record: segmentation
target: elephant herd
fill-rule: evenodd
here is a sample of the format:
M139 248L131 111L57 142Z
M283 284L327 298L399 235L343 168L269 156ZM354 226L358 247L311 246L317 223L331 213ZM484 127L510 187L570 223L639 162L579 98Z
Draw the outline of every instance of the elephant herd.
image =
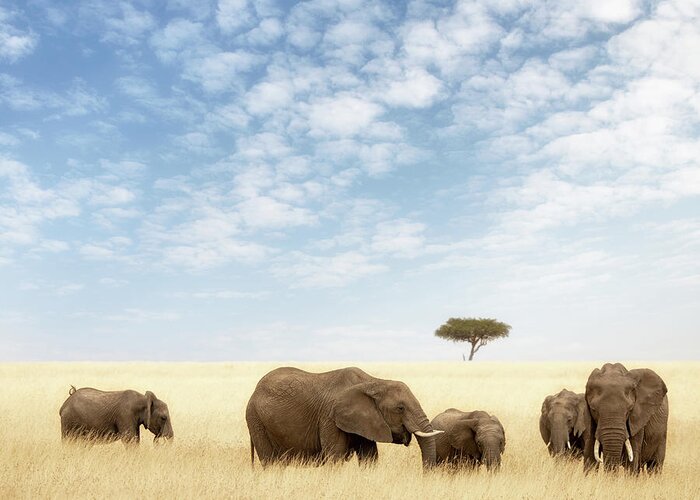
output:
M467 412L450 408L429 420L416 398L404 382L374 378L355 366L322 373L309 373L291 366L270 371L258 383L248 403L245 416L250 436L251 462L255 462L255 452L263 465L294 460L317 463L344 461L357 454L359 464L371 464L378 459L377 442L408 445L414 435L420 448L424 467L473 468L483 464L490 470L499 468L506 441L504 429L497 417L480 410ZM584 394L576 394L565 389L544 399L539 425L542 438L553 456L583 457L586 471L601 462L609 469L624 464L630 471L660 471L664 461L668 413L667 389L662 379L650 369L627 370L619 363L607 364L591 373ZM155 435L154 441L171 440L174 436L167 405L150 391L143 395L132 390L104 392L96 389L72 387L60 411L63 440L86 439L105 441L121 440L126 444L138 443L141 424Z
M661 472L665 456L669 409L666 385L659 375L649 369L638 369L628 370L620 363L613 364L609 363L591 373L586 384L585 393L577 394L565 389L554 395L547 396L542 405L539 425L541 436L552 456L567 455L584 460L584 467L587 471L598 463L604 464L606 468L615 468L623 464L628 471L637 472L645 469L650 472Z

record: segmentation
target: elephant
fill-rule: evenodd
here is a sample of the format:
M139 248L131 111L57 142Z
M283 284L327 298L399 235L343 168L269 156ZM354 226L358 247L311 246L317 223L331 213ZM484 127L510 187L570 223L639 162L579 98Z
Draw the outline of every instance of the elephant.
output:
M77 389L71 385L68 397L60 409L62 437L63 441L82 439L92 442L112 442L120 440L126 445L138 444L140 440L140 428L142 424L155 435L154 442L158 443L161 439L172 441L174 434L167 404L157 398L153 392L147 391L144 395L132 390L112 391L103 391L88 387Z
M585 395L591 418L591 438L586 443L584 451L584 470L589 470L598 463L603 463L606 469L613 469L624 463L625 468L631 472L640 472L646 466L647 472L661 472L665 456L669 408L666 385L659 375L647 368L627 370L621 363L607 363L600 369L594 369L588 378Z
M436 452L436 463L458 467L475 468L484 463L488 471L499 469L501 462L501 457L504 451L506 442L504 429L497 417L480 410L465 412L454 408L450 408L434 418L431 423L433 429L446 431L442 434L435 437Z
M318 464L348 460L356 453L360 465L373 464L378 458L377 442L402 444L408 446L414 433L421 449L423 465L427 468L435 464L435 435L439 433L433 430L417 399L403 382L375 378L355 366L321 373L311 373L292 367L282 367L271 371L260 379L247 405L246 418L251 444L251 463L254 464L255 452L263 466L273 462L296 460Z
M558 394L547 396L542 404L539 425L540 433L551 456L564 456L580 459L583 455L586 440L589 439L591 425L590 416L584 393L578 394L563 388Z

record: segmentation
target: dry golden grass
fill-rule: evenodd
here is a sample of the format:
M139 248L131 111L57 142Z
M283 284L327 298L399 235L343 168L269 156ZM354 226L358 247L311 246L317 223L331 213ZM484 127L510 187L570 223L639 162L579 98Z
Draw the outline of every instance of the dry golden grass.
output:
M700 498L700 452L700 363L627 363L628 368L647 366L656 370L667 382L671 412L666 464L663 474L656 476L594 473L585 477L580 463L556 463L547 454L537 427L542 398L564 387L581 392L594 363L484 363L358 364L374 376L406 381L430 418L447 408L483 409L498 415L506 429L507 443L501 471L452 474L442 472L422 473L418 446L380 445L379 465L361 470L356 460L337 466L296 466L263 468L250 466L249 439L244 417L245 405L259 377L280 364L246 363L221 364L157 363L82 363L0 364L0 498L355 498L359 497L380 498ZM107 389L152 390L170 406L176 439L173 446L153 448L150 432L142 431L142 445L136 450L127 450L119 443L90 447L61 445L58 410L68 395L69 384ZM310 371L326 371L342 364L296 364Z

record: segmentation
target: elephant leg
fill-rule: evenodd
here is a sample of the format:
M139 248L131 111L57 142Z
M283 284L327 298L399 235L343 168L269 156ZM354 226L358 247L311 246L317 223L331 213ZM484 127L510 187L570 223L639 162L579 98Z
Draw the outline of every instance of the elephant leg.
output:
M666 437L664 436L658 446L656 451L653 456L652 459L647 462L647 471L650 473L658 473L662 472L666 449Z
M356 439L353 445L358 457L358 461L360 465L370 465L376 463L378 459L378 451L376 442L367 439L360 436L356 436Z
M140 425L137 421L130 419L123 419L117 422L116 431L119 438L126 447L138 445L140 442ZM109 433L106 433L107 439L109 441Z
M261 463L264 466L280 458L275 452L275 448L268 436L263 425L255 411L249 409L246 415L246 418L250 434L251 440L256 452Z
M324 462L335 462L345 460L348 458L351 452L348 435L339 429L331 422L320 429L320 441L323 459Z

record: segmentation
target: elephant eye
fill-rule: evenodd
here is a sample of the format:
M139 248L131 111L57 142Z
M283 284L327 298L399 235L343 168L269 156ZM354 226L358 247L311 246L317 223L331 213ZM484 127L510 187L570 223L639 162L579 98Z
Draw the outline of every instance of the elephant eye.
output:
M400 404L396 408L397 411L401 413L404 412L405 408L405 406Z
M167 420L167 416L163 415L161 415L160 418L161 421L165 421Z

